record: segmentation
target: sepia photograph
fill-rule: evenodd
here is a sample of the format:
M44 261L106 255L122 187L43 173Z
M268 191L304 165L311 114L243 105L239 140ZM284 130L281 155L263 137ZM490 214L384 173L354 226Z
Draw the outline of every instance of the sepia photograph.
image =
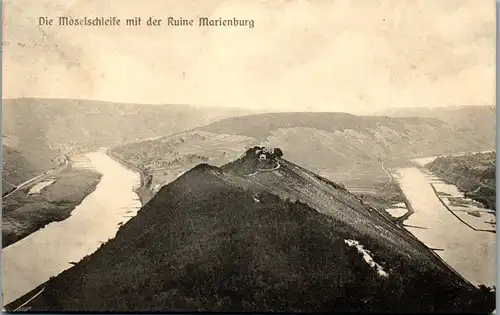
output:
M1 279L3 312L141 312L436 313L494 313L496 308L497 264L496 223L496 2L483 0L293 0L259 1L237 0L30 0L4 0L2 11L2 228Z

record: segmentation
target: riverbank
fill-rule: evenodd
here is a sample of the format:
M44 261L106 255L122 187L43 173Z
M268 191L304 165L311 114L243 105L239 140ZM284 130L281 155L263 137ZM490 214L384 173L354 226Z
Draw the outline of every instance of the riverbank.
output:
M17 242L3 249L2 256L3 261L2 266L3 300L4 305L9 303L19 298L58 274L70 268L84 257L92 253L104 243L115 236L118 228L136 214L141 207L139 200L131 188L140 184L139 174L126 168L106 155L103 151L86 154L91 164L102 176L94 191L87 196L73 211L70 217L62 221L50 223L43 228L29 235Z
M50 185L39 187L34 195L34 187L27 186L14 196L3 200L2 213L2 247L4 248L18 241L32 233L55 221L61 221L67 219L78 204L95 189L101 178L101 174L97 172L89 170L81 170L70 167L55 173L50 180Z
M106 153L110 158L119 163L125 167L135 172L139 173L140 177L140 183L137 187L135 186L132 188L136 194L137 194L142 205L144 205L150 201L154 197L154 193L150 186L152 185L147 185L146 180L147 176L143 170L130 164L122 159L117 157L111 150L107 150Z
M496 235L492 233L474 230L459 220L442 204L422 170L416 167L398 168L394 174L401 189L414 211L404 222L405 228L430 248L435 249L437 254L447 263L467 280L476 285L482 284L489 286L496 285Z

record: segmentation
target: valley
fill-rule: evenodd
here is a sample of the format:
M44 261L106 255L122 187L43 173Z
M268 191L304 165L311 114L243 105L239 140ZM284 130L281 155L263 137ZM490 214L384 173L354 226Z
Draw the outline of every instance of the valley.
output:
M497 314L496 164L497 118L495 82L497 25L494 1L381 1L353 0L331 1L165 1L5 0L2 7L2 98L2 313L119 313L378 314ZM215 20L215 25L171 25L169 15L177 21ZM53 27L59 15L75 21L62 27Z
M95 150L102 146L112 146L167 135L210 123L222 118L237 116L248 112L242 109L202 108L193 106L168 104L157 106L142 104L104 102L90 100L20 98L2 100L3 141L2 145L3 171L3 195L22 182L57 166L61 158L68 154L79 154Z
M363 204L343 187L284 159L271 153L265 160L259 156L258 147L253 147L239 158L220 167L200 163L163 188L126 223L120 226L114 238L72 267L9 305L6 309L55 311L85 309L90 311L121 310L158 311L162 310L221 311L247 310L300 311L377 311L479 311L492 308L493 296L484 289L477 289L454 272L419 240L400 227L386 214ZM307 295L308 299L297 299L297 291Z
M192 127L212 122L218 119L238 115L246 111L239 109L229 109L211 110L194 106L172 105L157 106L138 104L103 102L88 100L18 98L20 99L4 99L2 103L3 140L2 147L2 195L3 204L2 241L4 248L55 221L61 221L69 217L77 205L89 194L93 191L100 180L101 174L88 167L84 154L97 150L102 146L115 146L119 144L155 138L162 135L168 135ZM37 195L29 192L38 185L55 179L53 183L44 188ZM138 191L145 200L150 197L146 191Z
M3 225L4 257L4 295L7 310L26 311L116 310L125 311L211 311L267 310L282 311L359 310L421 311L488 310L492 307L494 277L494 223L488 205L483 208L453 190L450 179L441 180L411 159L490 149L490 139L473 132L456 133L456 126L431 117L400 117L358 116L340 113L277 113L223 118L207 124L194 120L192 127L159 126L153 129L130 129L120 117L118 126L107 120L109 134L100 134L99 127L92 127L92 116L87 113L75 125L84 127L63 139L56 125L38 129L43 139L35 142L51 152L41 156L51 162L44 167L26 153L31 146L21 147L18 141L7 141L9 157L5 179L16 186L5 193ZM11 165L24 165L16 179L9 170L16 169ZM309 295L308 302L293 298L298 292ZM19 263L28 251L32 261ZM100 104L95 111L112 106L132 107ZM50 244L51 250L43 252L41 244ZM18 185L30 178L36 179L23 186ZM488 156L489 168L495 157Z
M374 116L357 116L341 113L277 113L275 114L263 114L224 119L209 125L168 136L150 140L122 145L112 150L117 158L142 170L151 178L151 190L156 191L199 163L208 163L212 165L219 166L239 157L240 152L253 145L262 145L272 147L279 147L288 152L287 159L333 181L342 183L351 191L374 202L388 206L384 199L399 193L394 185L386 186L392 178L386 168L407 164L410 158L491 148L491 138L484 138L474 133L464 134L457 137L453 127L433 118L397 118Z

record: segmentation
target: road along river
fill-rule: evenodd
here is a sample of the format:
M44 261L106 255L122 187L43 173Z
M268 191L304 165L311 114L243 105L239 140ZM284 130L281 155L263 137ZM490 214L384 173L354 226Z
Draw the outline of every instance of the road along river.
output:
M496 285L496 233L477 231L465 224L443 205L442 201L438 197L431 184L436 184L436 177L432 178L421 169L416 167L408 167L396 169L394 176L400 187L415 212L404 222L407 229L430 248L439 249L436 253L454 269L469 281L476 285L483 284L489 286Z
M3 304L5 305L15 300L72 266L71 262L78 262L84 257L96 251L102 243L114 238L121 222L125 222L135 215L141 206L139 199L131 188L140 184L140 175L126 168L108 156L105 150L85 154L96 171L103 174L100 182L94 191L85 198L73 211L70 217L64 221L51 223L45 227L2 250L2 270Z

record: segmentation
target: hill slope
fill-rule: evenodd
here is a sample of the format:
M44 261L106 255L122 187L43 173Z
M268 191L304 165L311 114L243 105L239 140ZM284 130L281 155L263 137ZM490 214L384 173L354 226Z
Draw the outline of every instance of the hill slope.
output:
M398 108L386 110L376 114L397 117L416 117L433 118L441 120L453 127L459 135L470 134L489 144L491 148L495 147L496 127L496 108L493 106L454 106L452 107L446 107L428 108L424 107L414 108Z
M205 108L183 105L148 105L115 103L86 100L40 99L4 99L2 103L2 118L4 142L4 149L9 155L12 150L18 152L23 158L10 159L7 155L5 167L12 172L5 174L6 180L15 184L25 180L32 176L32 170L46 170L54 166L50 162L53 157L76 150L82 151L101 146L113 146L136 140L167 135L213 122L219 119L238 115L243 112L238 109ZM20 168L12 165L25 165Z
M450 270L425 246L378 211L366 207L342 187L274 155L263 161L258 161L254 151L250 149L242 158L221 168L200 164L164 188L128 222L120 228L115 238L75 266L48 282L43 292L26 306L31 311L305 311L313 312L356 311L432 312L437 311L486 311L493 308L494 303Z
M380 126L385 126L394 130L403 131L406 124L421 124L425 123L434 126L440 126L440 121L433 119L415 119L409 118L397 119L384 117L368 116L356 116L351 114L327 112L323 113L298 112L296 113L275 113L252 115L238 117L226 119L220 121L200 128L200 129L211 132L230 134L236 134L253 137L263 141L275 130L292 128L309 127L330 132L339 131L349 129L357 131L361 131Z
M194 154L209 158L208 163L221 165L221 161L228 162L233 156L226 153L253 145L260 144L272 147L279 147L287 152L287 159L332 180L344 183L351 188L361 186L373 187L381 186L387 182L388 178L382 167L382 163L389 159L402 156L433 155L444 153L486 149L491 149L490 143L482 138L473 134L458 134L453 126L436 119L407 117L397 118L374 116L358 116L342 113L274 113L228 118L175 136L122 146L117 149L123 159L138 166L151 165L158 167L168 167L167 163L161 163L176 153Z
M23 182L28 179L34 177L55 166L54 158L56 158L57 154L46 147L32 148L20 151L3 144L2 149L2 162L3 166L2 187L2 195L14 189L16 185Z

